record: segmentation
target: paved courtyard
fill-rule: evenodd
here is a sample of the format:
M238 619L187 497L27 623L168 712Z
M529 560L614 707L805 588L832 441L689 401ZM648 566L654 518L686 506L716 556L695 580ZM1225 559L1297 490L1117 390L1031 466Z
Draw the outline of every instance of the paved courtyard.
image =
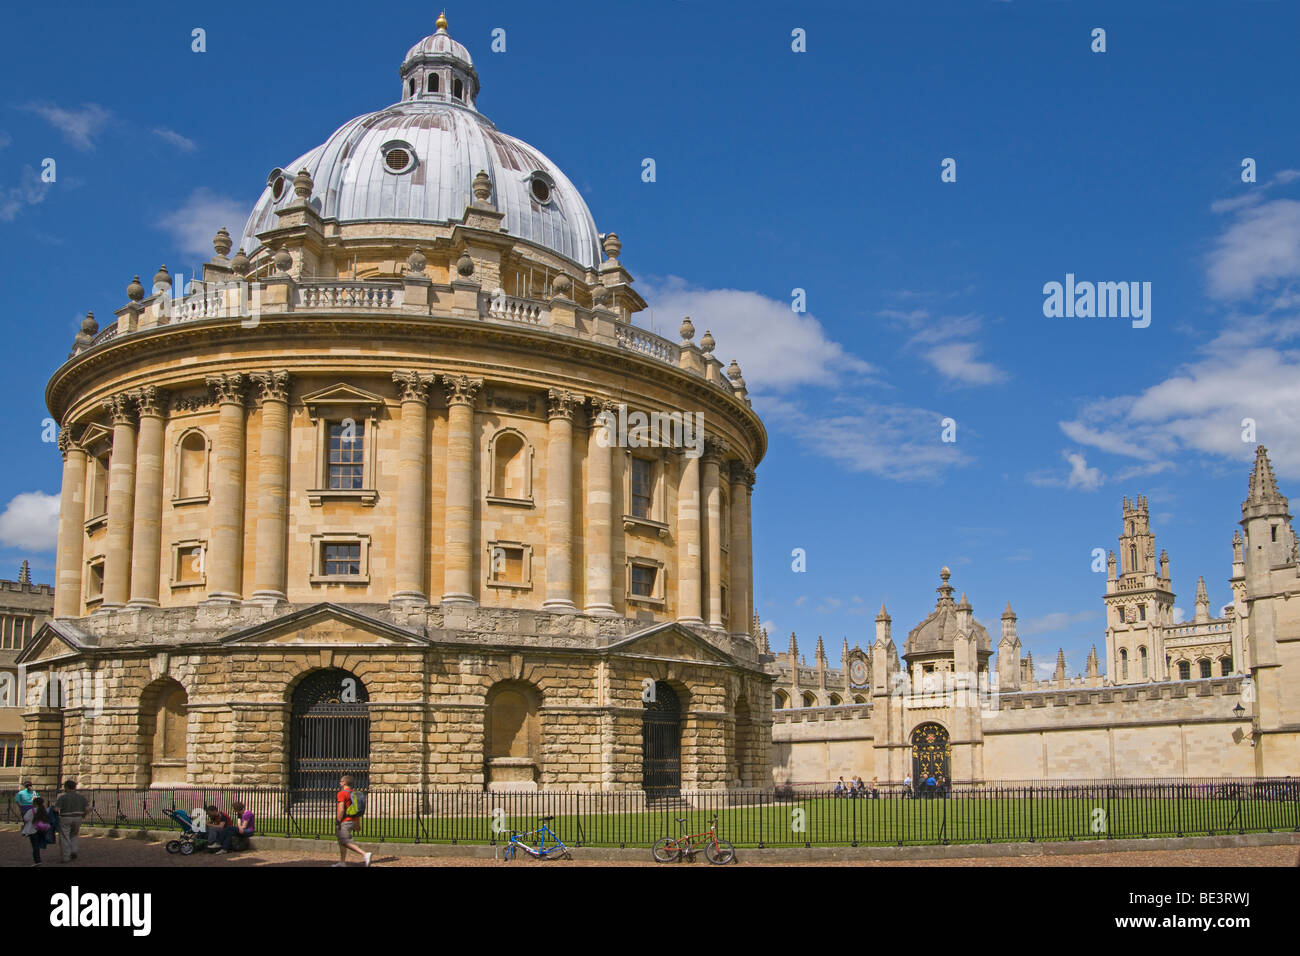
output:
M1054 857L965 858L936 861L828 861L785 863L764 856L761 851L738 850L739 866L877 866L1118 867L1239 867L1262 866L1293 867L1299 863L1300 847L1274 846L1195 850L1124 852ZM205 852L186 857L168 854L161 843L99 836L82 836L80 858L66 867L104 866L125 867L154 866L167 867L328 866L338 860L334 844L322 842L320 850L262 850L217 856ZM468 857L439 857L385 856L382 847L376 852L373 866L434 867L445 866L500 867L508 865L497 860ZM512 867L657 866L645 850L645 859L618 861L583 859L582 849L576 849L572 861L539 862L530 860L507 864ZM0 866L30 866L30 846L28 840L11 830L0 833ZM42 852L45 867L62 868L57 846ZM694 864L671 864L709 867L701 858Z

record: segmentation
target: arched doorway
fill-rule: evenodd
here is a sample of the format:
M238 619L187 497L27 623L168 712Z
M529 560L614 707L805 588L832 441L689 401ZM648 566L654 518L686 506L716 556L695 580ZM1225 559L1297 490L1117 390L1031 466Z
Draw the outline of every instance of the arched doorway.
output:
M679 796L681 788L681 716L680 703L676 692L664 681L655 681L652 699L644 702L642 739L643 747L643 787L649 799Z
M347 670L329 669L312 672L293 691L291 710L290 787L294 792L309 791L335 793L341 774L352 774L359 789L368 789L369 755L369 730L368 693L363 683Z
M911 734L912 754L912 774L914 785L920 788L928 777L933 776L943 784L951 784L951 751L948 731L939 724L931 722L920 725Z

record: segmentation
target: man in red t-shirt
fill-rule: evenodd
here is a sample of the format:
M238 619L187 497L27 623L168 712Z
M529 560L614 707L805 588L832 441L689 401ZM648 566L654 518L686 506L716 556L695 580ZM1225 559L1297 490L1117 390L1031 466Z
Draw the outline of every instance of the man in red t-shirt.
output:
M352 802L353 777L345 774L340 780L340 789L336 796L337 803L336 820L338 825L337 834L340 856L340 862L332 866L345 866L347 862L347 853L349 849L363 857L363 866L369 866L372 854L361 849L353 840L353 835L360 832L361 826L359 815L349 815L348 811Z

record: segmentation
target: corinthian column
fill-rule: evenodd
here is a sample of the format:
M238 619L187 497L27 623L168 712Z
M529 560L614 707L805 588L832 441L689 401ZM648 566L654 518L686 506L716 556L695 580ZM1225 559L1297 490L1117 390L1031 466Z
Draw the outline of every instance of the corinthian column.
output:
M475 604L472 580L474 538L472 525L474 472L475 464L473 433L474 401L483 381L462 376L442 376L448 403L447 471L446 482L444 576L443 604Z
M751 625L752 563L750 497L755 477L754 471L742 461L733 461L730 470L731 534L729 547L731 571L729 626L732 634L747 634Z
M401 404L399 448L395 564L395 589L391 601L427 604L426 580L427 542L429 518L427 505L429 444L427 440L427 420L428 392L434 376L413 371L393 372L392 377L399 387Z
M611 432L615 406L612 401L592 399L591 425L588 443L586 528L584 536L586 557L586 594L584 611L589 614L610 616L616 613L612 602L613 578L612 458L614 441Z
M84 520L87 453L73 441L67 429L61 429L58 438L58 445L64 461L62 479L57 547L54 616L60 618L80 616L82 588L82 565L84 545Z
M549 389L548 394L548 433L546 495L546 594L543 609L564 612L576 611L572 595L573 511L573 419L575 407L583 401L583 397L562 389Z
M245 437L245 395L248 379L242 372L207 377L207 385L216 392L219 408L217 436L213 446L213 478L210 496L211 536L206 554L207 600L211 602L238 602L242 597L241 582L242 570Z
M135 500L129 606L144 607L157 607L159 603L163 482L164 428L167 394L153 386L145 386L134 393L133 398L139 410L139 430L136 460Z
M291 419L289 409L290 373L282 370L250 375L261 399L261 429L257 497L256 546L252 600L275 604L287 600L285 589L286 575L289 453Z
M121 393L103 402L104 408L109 412L113 426L113 435L109 474L108 515L102 609L119 608L124 606L129 597L135 486L136 428L134 417L134 403L128 393Z
M677 613L679 622L702 624L701 591L701 513L699 456L692 455L689 448L682 451L680 461L676 538L677 558Z
M721 517L721 493L720 472L722 457L726 449L725 443L715 439L707 439L703 459L703 493L705 498L708 599L707 622L710 627L723 628L721 592L722 584Z

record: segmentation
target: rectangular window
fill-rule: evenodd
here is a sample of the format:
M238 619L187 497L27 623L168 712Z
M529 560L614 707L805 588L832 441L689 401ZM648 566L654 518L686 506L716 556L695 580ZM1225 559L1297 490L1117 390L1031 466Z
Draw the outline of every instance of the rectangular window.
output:
M1146 620L1146 609L1144 604L1139 607L1139 618L1142 622Z
M656 582L658 569L653 566L634 564L631 567L631 593L633 597L648 598L654 598L656 594Z
M654 476L654 461L633 457L631 461L631 513L634 517L650 519L653 500Z
M176 565L173 577L174 584L179 585L200 584L204 582L205 558L203 545L201 543L178 546L176 550Z
M102 598L104 581L104 560L100 558L88 564L86 595L87 600L97 600Z
M107 457L96 457L91 460L90 486L88 497L89 512L86 518L93 519L106 515L107 511L109 461Z
M13 647L12 640L12 634L14 619L7 615L4 615L0 617L0 648L5 649L10 649Z
M322 574L327 577L342 576L356 576L361 574L361 545L358 541L354 543L325 543L322 548Z
M22 766L22 739L17 737L0 738L0 766L11 768Z
M328 476L327 487L331 490L359 490L363 488L364 436L364 422L346 421L338 423L330 423L328 431Z

